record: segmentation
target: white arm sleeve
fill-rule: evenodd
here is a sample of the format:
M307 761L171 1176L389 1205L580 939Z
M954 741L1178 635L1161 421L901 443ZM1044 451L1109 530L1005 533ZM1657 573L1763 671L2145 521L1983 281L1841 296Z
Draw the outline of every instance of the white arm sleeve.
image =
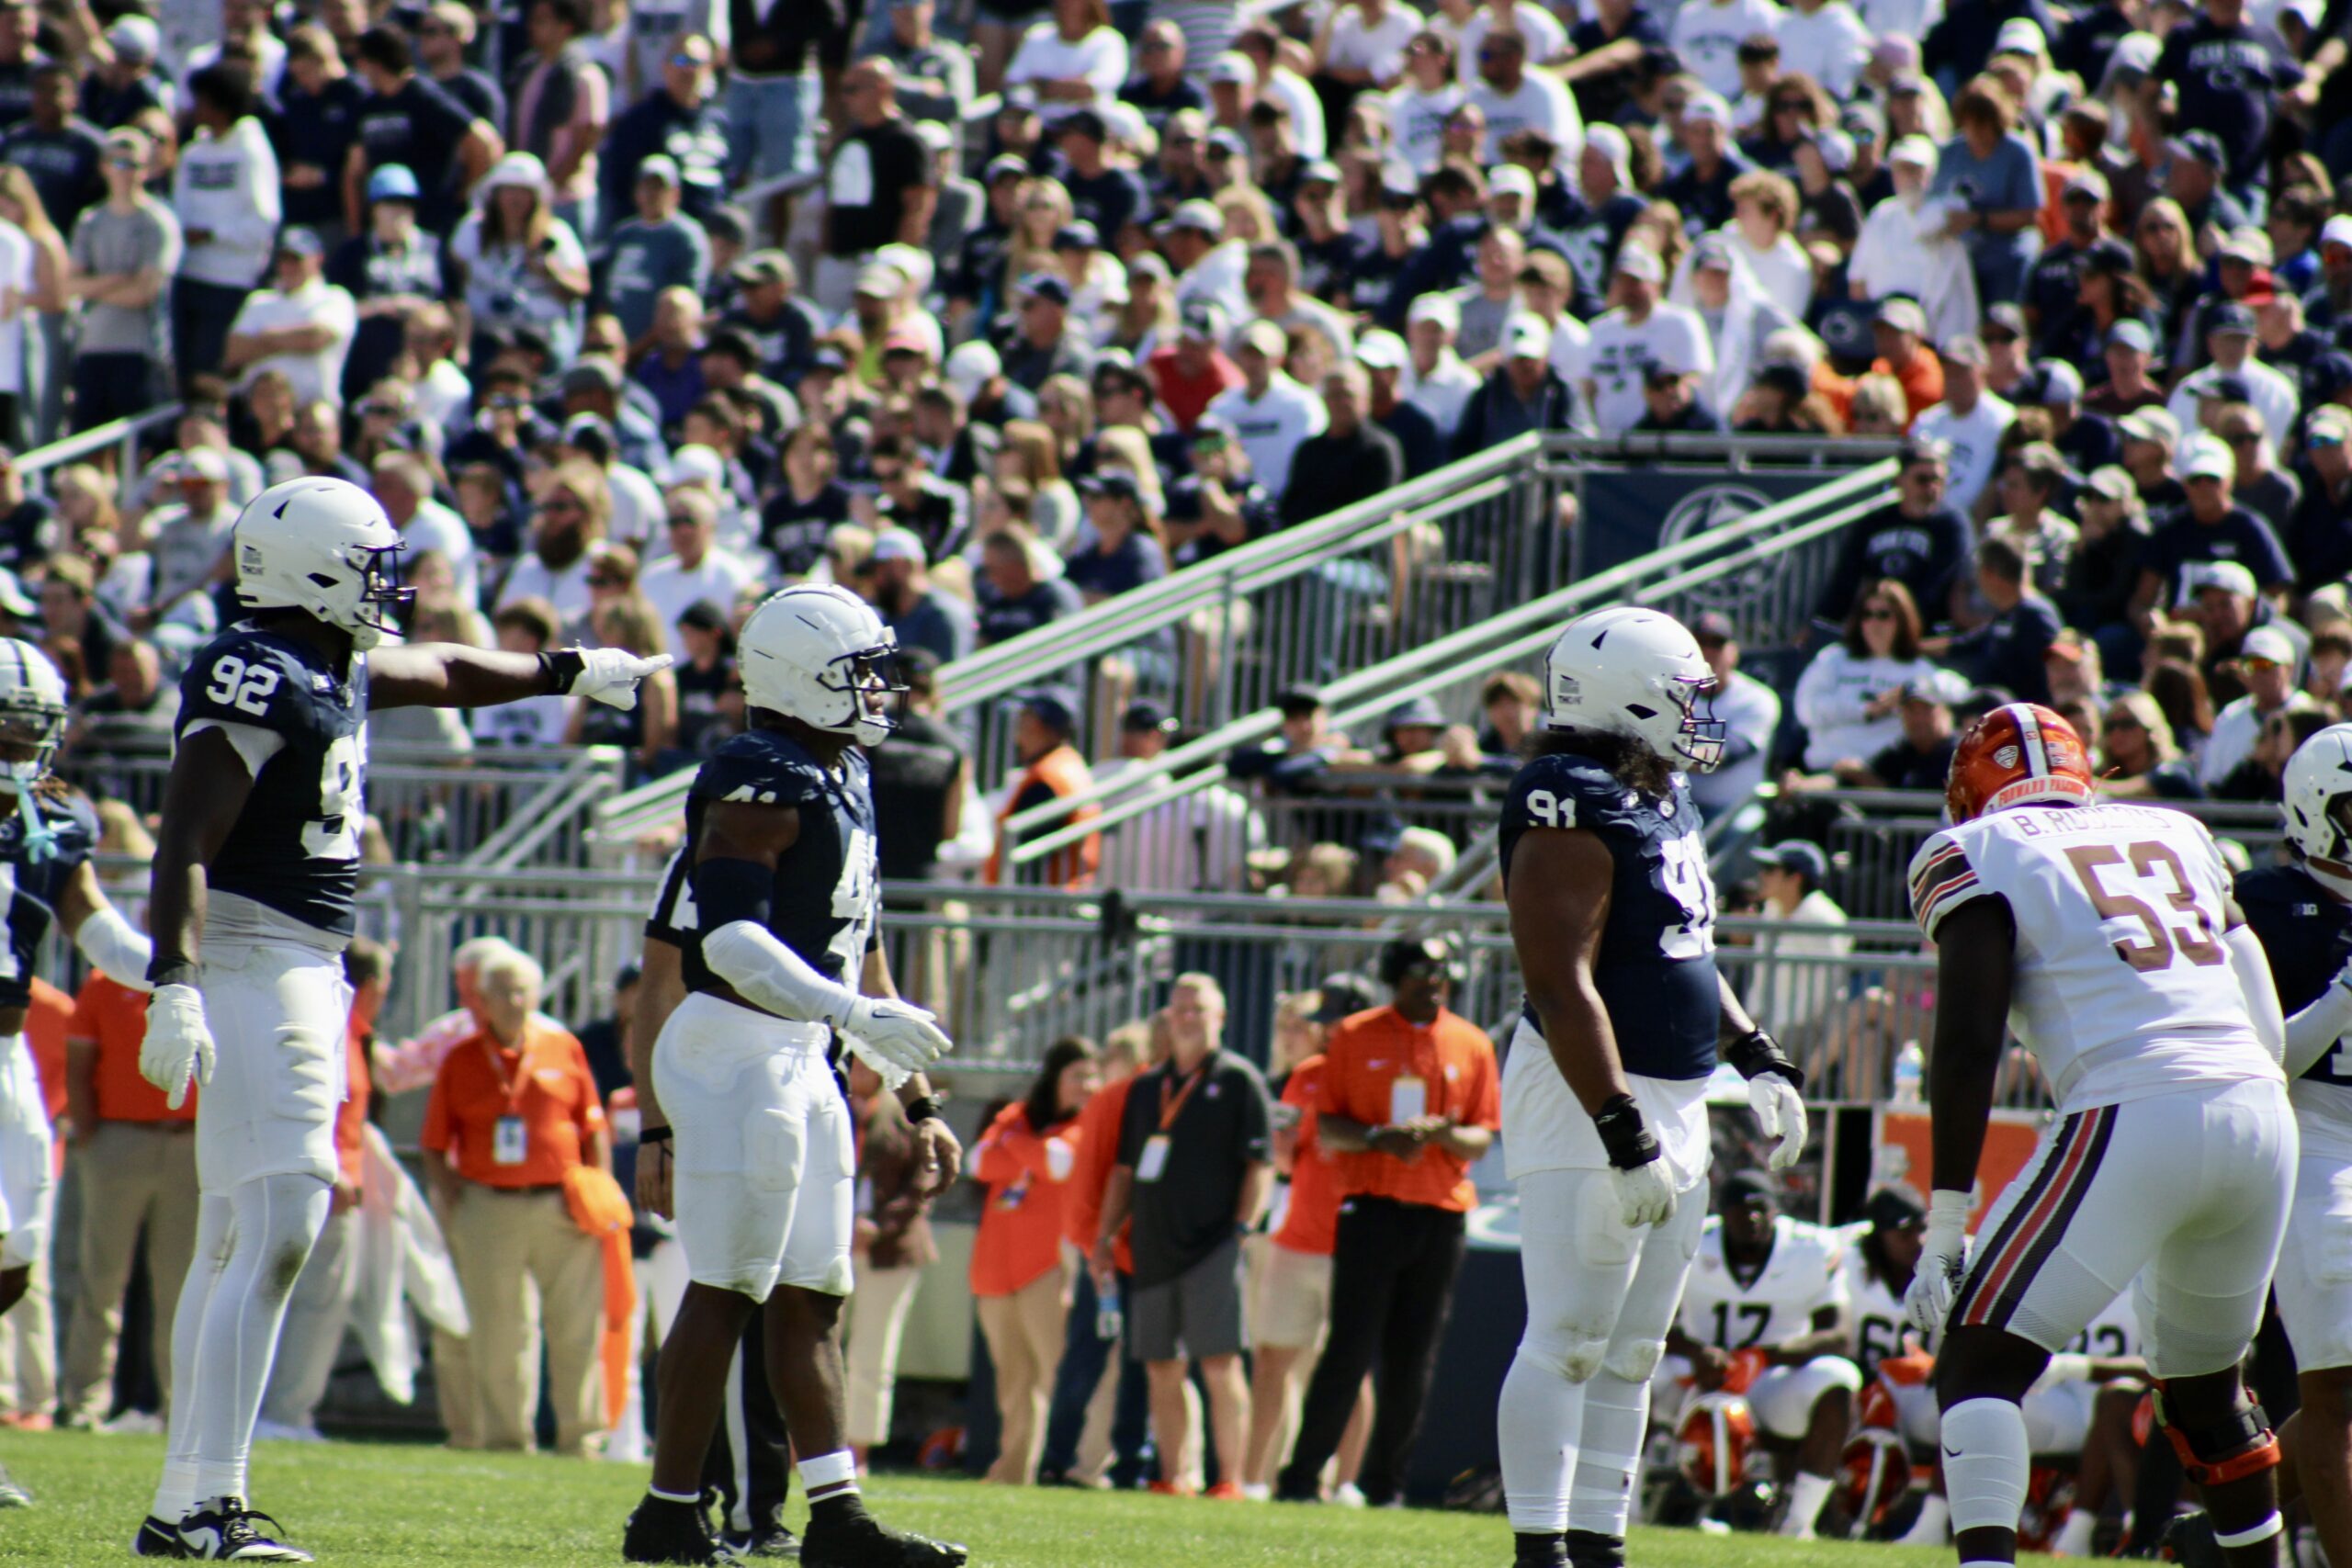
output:
M786 1018L844 1026L859 997L852 988L825 978L770 931L752 921L740 919L726 924L703 938L703 957L709 968L752 1002Z
M2324 993L2286 1022L2284 1068L2290 1078L2299 1077L2332 1049L2346 1033L2352 1032L2352 991L2340 977L2326 987Z
M74 936L74 943L83 955L107 977L127 987L142 992L151 990L146 976L152 954L151 939L135 930L119 910L107 905L85 919Z
M2228 931L2224 939L2229 949L2232 966L2245 996L2258 1038L2275 1059L2283 1059L2286 1051L2287 1029L2266 954L2258 937L2250 927L2240 925Z

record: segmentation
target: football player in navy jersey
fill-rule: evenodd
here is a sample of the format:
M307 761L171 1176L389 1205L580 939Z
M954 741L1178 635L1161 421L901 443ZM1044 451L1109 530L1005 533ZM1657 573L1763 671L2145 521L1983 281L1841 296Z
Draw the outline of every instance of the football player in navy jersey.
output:
M746 623L739 645L750 726L701 766L686 801L688 886L671 909L686 996L662 1025L641 1095L640 1184L665 1170L691 1280L662 1348L652 1486L628 1521L622 1550L630 1562L707 1563L731 1560L710 1539L699 1505L703 1467L736 1345L752 1314L764 1304L767 1369L812 1506L800 1556L808 1568L954 1568L966 1550L885 1529L865 1511L845 1430L838 1318L850 1287L854 1162L850 1115L828 1059L835 1040L871 1065L905 1104L926 1186L936 1191L954 1179L962 1155L922 1073L951 1047L927 1011L898 1000L877 935L878 873L867 764L854 743L877 744L889 733L895 638L864 601L839 587L806 585L770 597Z
M2291 757L2283 777L2283 822L2296 863L2258 868L2237 875L2233 892L2246 922L2262 942L2288 1021L2285 1068L2301 1139L2289 1230L2273 1284L2277 1305L2295 1354L2301 1406L2278 1434L2288 1450L2322 1548L2330 1562L2352 1562L2352 1279L2338 1261L2352 1251L2352 725L2338 724L2310 736Z
M450 645L383 646L394 613L412 594L399 585L400 536L376 500L345 480L305 477L264 491L241 513L232 536L239 596L255 613L198 650L186 673L151 882L152 995L141 1072L180 1104L191 1081L206 1084L196 1123L200 1201L196 1255L176 1307L167 1457L153 1510L133 1543L139 1556L308 1562L311 1555L265 1535L245 1501L250 1439L290 1291L326 1216L337 1166L332 1131L343 1085L348 995L338 959L354 929L369 709L407 705L481 707L558 692L632 706L639 680L670 662L606 649L519 656Z
M0 1314L24 1296L51 1213L52 1131L23 1032L37 954L53 919L94 965L122 984L144 990L149 942L107 902L90 862L98 835L95 816L49 771L64 732L68 706L63 681L44 653L28 641L0 638L0 791L14 797L13 808L0 822ZM23 1506L30 1497L0 1468L0 1507Z
M1546 723L1506 795L1498 841L1512 934L1528 996L1501 1088L1507 1169L1519 1188L1528 1325L1499 1398L1498 1426L1506 1498L1521 1565L1621 1565L1634 1471L1647 1425L1649 1385L1683 1292L1705 1215L1709 1145L1704 1088L1721 1055L1745 1076L1777 1170L1795 1162L1806 1139L1801 1074L1738 1003L1714 965L1714 893L1684 770L1713 768L1724 751L1724 727L1702 708L1712 674L1689 630L1661 612L1622 606L1582 615L1564 630L1546 657Z

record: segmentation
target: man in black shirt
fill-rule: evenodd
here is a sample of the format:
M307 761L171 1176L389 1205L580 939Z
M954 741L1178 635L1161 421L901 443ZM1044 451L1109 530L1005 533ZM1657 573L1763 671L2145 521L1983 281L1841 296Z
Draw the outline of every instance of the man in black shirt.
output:
M1081 335L1068 331L1068 311L1072 297L1068 283L1059 274L1039 271L1022 279L1017 288L1018 321L1015 334L1003 350L1001 372L1013 383L1035 394L1054 375L1068 374L1084 378L1091 369L1092 355Z
M2192 563L2232 560L2245 567L2265 594L2280 594L2292 584L2294 570L2270 525L2232 501L2236 464L2228 447L2213 438L2199 436L2188 440L2183 460L2187 503L2155 525L2143 557L2141 582L2133 602L2135 615L2174 601L2181 590L2184 568Z
M1371 394L1368 374L1360 364L1340 365L1327 374L1322 389L1328 418L1326 430L1301 442L1295 454L1290 479L1280 502L1280 515L1286 525L1319 519L1357 502L1370 499L1404 482L1404 457L1397 438L1364 416Z
M827 204L825 241L813 284L817 303L828 311L844 311L850 304L858 270L880 246L899 243L923 248L928 238L936 184L935 164L911 123L899 113L896 102L896 69L887 60L867 59L842 73L841 90L850 126L834 149L826 174Z
M35 43L39 12L31 0L0 0L0 131L17 124L29 114L32 101L32 76L42 57Z
M1967 558L1972 533L1967 518L1944 503L1948 453L1940 441L1909 442L1901 454L1896 502L1849 525L1838 567L1815 604L1815 620L1842 626L1864 583L1883 580L1900 581L1910 593L1925 622L1939 620L1952 577Z
M469 66L467 60L479 28L474 10L460 0L437 0L415 24L415 53L424 77L437 86L470 116L494 128L507 124L507 105L504 94L486 73ZM624 198L617 210L628 211L629 204Z
M720 319L720 327L742 331L758 348L761 373L778 383L790 385L813 360L816 340L823 326L811 307L797 296L797 278L791 259L782 250L762 250L743 256L730 271L736 288L734 303Z
M1082 607L1077 591L1062 578L1039 579L1028 553L1031 547L1046 548L1008 532L989 536L983 547L983 581L979 588L978 644L983 649L1075 613Z
M1409 351L1400 337L1381 328L1363 333L1357 343L1357 361L1367 373L1369 400L1365 407L1373 422L1395 439L1404 460L1405 478L1413 479L1446 462L1446 441L1429 413L1399 396L1402 375L1410 364Z
M1149 195L1139 176L1132 170L1109 164L1104 156L1105 126L1100 114L1084 107L1066 117L1056 129L1060 152L1069 168L1062 177L1076 218L1089 222L1108 245L1126 254L1144 239L1140 230L1151 218Z
M682 171L683 209L698 222L726 200L727 116L714 102L714 50L707 37L689 33L673 39L663 58L662 85L616 116L600 151L599 173L605 211L622 214L632 210L637 171L645 158L658 153L669 155Z
M1272 497L1250 475L1248 457L1230 424L1219 417L1204 415L1190 435L1191 469L1170 487L1163 531L1176 568L1194 565L1281 527Z
M1950 663L1980 689L1997 686L2014 694L2017 701L2045 704L2052 700L2043 657L2064 626L2051 602L2030 589L2024 558L2015 547L1999 538L1989 538L1977 545L1975 554L1977 587L1995 613L1987 623L1956 637L1922 639L1922 652Z
M1188 1360L1198 1360L1208 1393L1210 1426L1221 1480L1211 1495L1238 1496L1250 1402L1240 1355L1250 1345L1243 1318L1242 1237L1256 1224L1272 1188L1272 1108L1263 1079L1249 1062L1219 1048L1226 1007L1222 987L1208 975L1186 973L1174 980L1162 1018L1173 1044L1170 1061L1134 1080L1125 1101L1117 1158L1104 1192L1099 1236L1091 1262L1099 1291L1113 1288L1115 1239L1132 1219L1133 1283L1125 1313L1130 1356L1144 1362L1149 1378L1155 1432L1163 1456L1182 1452L1190 1424L1184 1393Z
M907 687L905 707L888 739L869 753L880 875L887 881L928 881L937 870L937 846L956 837L961 811L966 758L962 740L937 715L934 675L941 660L926 648L901 648L898 672Z
M107 191L101 169L106 146L104 135L76 114L79 90L72 69L61 62L43 62L32 70L29 115L0 136L0 161L26 169L51 220L62 234L70 235L83 212L105 199Z
M1949 671L1939 671L1925 680L1905 685L1899 709L1904 737L1869 760L1861 775L1840 780L1860 787L1940 792L1946 787L1956 740L1951 704L1968 694L1965 681Z
M357 48L358 69L373 95L360 111L358 133L342 171L346 223L351 232L361 232L367 179L378 167L397 163L412 170L419 183L418 221L424 229L446 239L464 213L464 195L504 151L497 132L415 73L408 39L396 28L379 25L363 33Z

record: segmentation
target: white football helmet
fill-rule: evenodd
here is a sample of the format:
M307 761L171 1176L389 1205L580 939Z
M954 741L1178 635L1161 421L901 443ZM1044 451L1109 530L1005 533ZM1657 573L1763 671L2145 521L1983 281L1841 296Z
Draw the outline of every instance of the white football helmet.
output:
M1636 606L1617 606L1583 615L1565 628L1545 656L1546 726L1612 733L1636 739L1670 764L1702 771L1713 769L1724 755L1725 727L1706 705L1706 692L1714 678L1691 634L1669 615Z
M851 591L834 585L802 584L781 591L760 604L747 621L739 642L739 659L749 708L772 710L827 732L847 734L867 746L878 744L898 727L893 696L907 688L896 681L897 638L871 606Z
M2282 809L2286 835L2309 861L2325 863L2333 868L2352 868L2352 722L2324 728L2306 739L2291 757L2284 770Z
M0 637L0 768L4 768L6 784L22 792L47 776L64 735L69 702L62 676L44 652L29 641Z
M395 628L390 615L413 600L414 591L401 587L398 558L405 544L379 503L359 486L334 478L304 477L267 488L245 506L234 527L239 596L250 608L298 608L351 634L356 649L367 652Z

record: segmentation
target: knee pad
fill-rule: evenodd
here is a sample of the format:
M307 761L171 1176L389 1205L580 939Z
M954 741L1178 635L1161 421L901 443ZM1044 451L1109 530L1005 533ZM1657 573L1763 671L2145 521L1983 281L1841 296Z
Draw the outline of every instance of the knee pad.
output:
M1630 1383L1646 1384L1654 1375L1664 1355L1665 1348L1663 1340L1645 1340L1621 1346L1608 1352L1604 1358L1601 1367L1611 1374Z
M2259 1404L2249 1401L2223 1420L2209 1427L2190 1428L2177 1423L2163 1381L2156 1382L2153 1406L2155 1418L2177 1455L2188 1479L2200 1487L2229 1483L2281 1464L2281 1450Z
M1806 1365L1806 1370L1819 1380L1821 1392L1841 1391L1849 1395L1858 1394L1863 1387L1864 1380L1860 1368L1856 1362L1843 1356L1825 1355L1815 1359Z
M1589 1381L1602 1366L1609 1348L1606 1337L1581 1337L1562 1334L1541 1334L1531 1329L1520 1346L1520 1354L1527 1356L1538 1366L1568 1382L1580 1385Z

